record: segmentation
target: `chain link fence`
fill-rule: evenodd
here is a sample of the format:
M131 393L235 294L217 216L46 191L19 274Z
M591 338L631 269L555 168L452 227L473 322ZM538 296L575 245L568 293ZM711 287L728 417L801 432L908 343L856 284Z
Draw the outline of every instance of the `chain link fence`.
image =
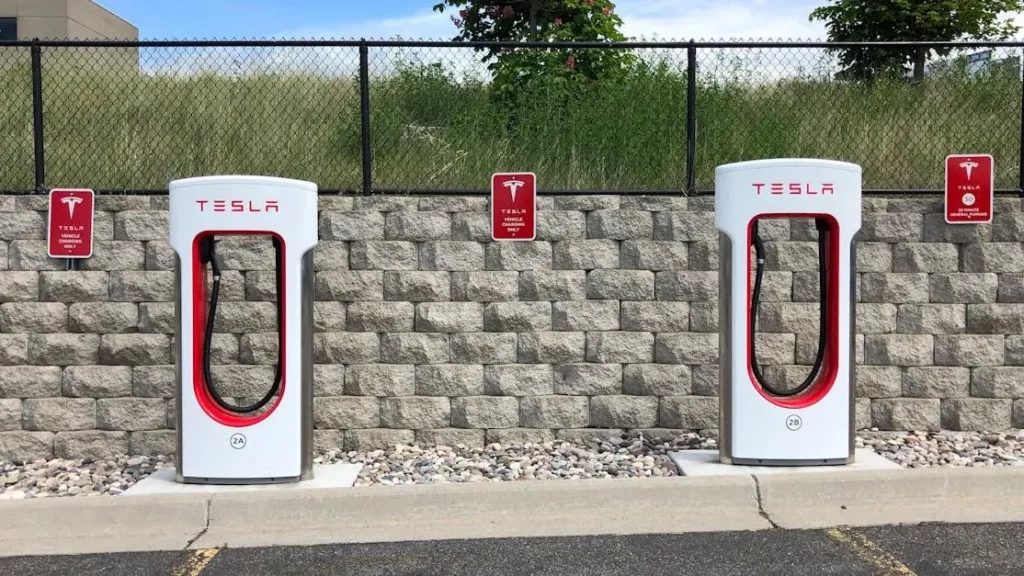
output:
M1022 180L1022 43L957 44L952 54L932 59L919 82L900 77L865 82L842 79L836 44L783 42L671 42L610 45L492 45L510 50L556 50L569 68L598 51L623 50L633 58L626 74L564 90L557 83L545 82L500 93L479 49L490 45L453 42L324 41L318 42L12 42L0 46L0 190L37 193L53 187L88 187L105 192L164 192L170 179L224 173L261 174L312 180L327 192L388 192L483 193L495 171L535 171L542 191L580 192L707 193L713 186L714 166L733 161L792 156L835 158L862 164L867 191L941 190L945 155L964 152L994 154L998 189L1019 192Z

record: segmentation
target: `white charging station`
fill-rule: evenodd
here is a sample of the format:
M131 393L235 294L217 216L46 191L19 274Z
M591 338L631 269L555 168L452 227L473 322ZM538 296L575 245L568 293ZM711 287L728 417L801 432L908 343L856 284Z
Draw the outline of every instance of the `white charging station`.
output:
M719 330L720 384L719 461L726 464L769 466L845 465L854 462L855 418L855 244L861 228L862 168L852 163L815 159L771 159L727 164L715 169L715 216L720 238L720 319ZM790 388L766 378L759 364L755 343L765 251L758 224L773 218L811 219L818 237L820 325L807 327L806 333L818 332L818 354L807 378Z
M176 337L177 427L176 482L186 483L227 484L254 484L292 482L312 479L313 383L313 249L318 241L317 185L308 182L268 177L238 176L212 176L177 180L170 183L170 242L176 254ZM277 287L278 362L274 378L261 400L246 407L228 401L217 391L209 358L220 285L220 259L216 251L216 240L237 235L270 237L275 250ZM212 271L212 287L208 287L208 271Z

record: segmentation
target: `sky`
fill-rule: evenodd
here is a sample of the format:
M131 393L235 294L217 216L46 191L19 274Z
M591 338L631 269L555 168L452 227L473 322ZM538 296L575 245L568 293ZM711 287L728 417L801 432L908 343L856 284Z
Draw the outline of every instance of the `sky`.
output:
M439 14L430 10L435 0L182 0L165 1L143 0L96 0L102 5L138 27L142 39L161 40L181 39L362 38L450 39L456 32L449 13ZM619 0L616 7L624 21L622 30L627 36L646 40L727 39L823 39L826 33L822 22L808 22L809 13L824 2L817 0Z

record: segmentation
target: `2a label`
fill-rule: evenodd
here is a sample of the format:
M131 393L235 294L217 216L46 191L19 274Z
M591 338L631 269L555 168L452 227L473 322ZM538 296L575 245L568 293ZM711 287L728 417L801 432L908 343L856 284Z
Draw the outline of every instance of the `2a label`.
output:
M245 436L239 433L235 433L230 437L229 441L232 448L237 449L243 449L246 445L247 441Z

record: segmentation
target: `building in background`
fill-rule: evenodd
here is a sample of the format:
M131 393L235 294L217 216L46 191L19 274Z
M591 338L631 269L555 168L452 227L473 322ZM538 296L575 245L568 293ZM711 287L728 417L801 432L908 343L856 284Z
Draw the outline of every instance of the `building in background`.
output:
M54 40L137 40L140 34L136 27L91 0L0 0L0 41L43 39Z

